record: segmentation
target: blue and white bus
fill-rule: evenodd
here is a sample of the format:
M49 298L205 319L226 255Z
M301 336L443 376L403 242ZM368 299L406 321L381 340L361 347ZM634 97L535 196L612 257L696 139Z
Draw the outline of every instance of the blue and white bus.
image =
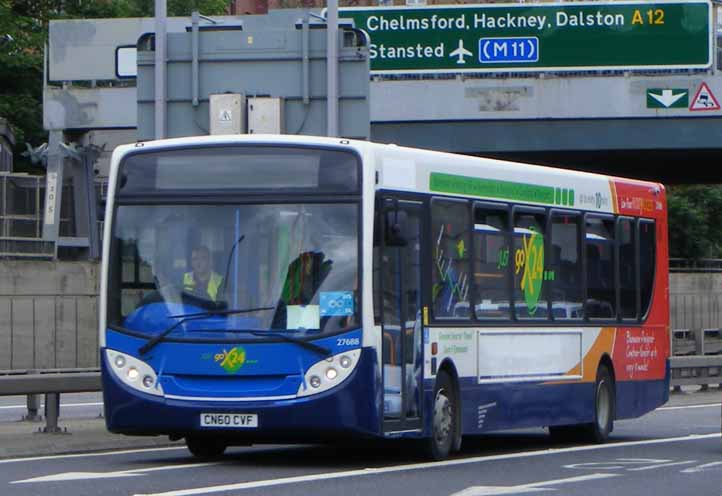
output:
M493 160L340 139L293 136L213 136L140 143L118 147L112 158L104 237L99 337L106 421L109 431L130 435L162 435L185 440L192 454L205 458L221 455L228 446L272 442L324 442L350 438L414 438L423 443L431 457L439 460L460 447L462 436L509 428L547 425L553 435L603 442L611 434L614 420L639 416L664 403L669 396L666 221L665 190L658 184Z

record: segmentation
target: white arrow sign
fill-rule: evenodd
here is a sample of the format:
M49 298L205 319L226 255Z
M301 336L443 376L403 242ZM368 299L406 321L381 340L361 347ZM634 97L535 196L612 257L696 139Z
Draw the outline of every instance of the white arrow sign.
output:
M473 486L449 496L492 496L510 494L521 494L545 491L553 491L556 489L541 487L539 486L552 486L562 484L591 481L590 480L609 478L618 476L617 474L601 473L584 476L537 482L514 486Z
M100 479L130 477L142 476L149 472L154 472L158 471L184 469L216 465L222 462L210 462L203 463L176 465L156 467L141 468L123 471L107 472L68 472L22 480L12 482L12 484L17 484L47 482L56 482L82 480Z
M665 107L669 107L679 100L684 97L687 93L686 91L679 93L675 94L672 89L663 89L661 95L653 93L650 90L649 95Z

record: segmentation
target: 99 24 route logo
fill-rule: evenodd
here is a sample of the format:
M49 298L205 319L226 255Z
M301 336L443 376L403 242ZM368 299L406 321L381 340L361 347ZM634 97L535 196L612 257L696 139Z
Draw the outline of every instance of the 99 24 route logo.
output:
M209 354L205 354L201 357L204 359L209 359L212 357L215 362L229 374L238 372L245 364L255 364L259 362L256 360L248 360L245 349L242 347L235 347L228 350L224 350L221 352L214 355Z

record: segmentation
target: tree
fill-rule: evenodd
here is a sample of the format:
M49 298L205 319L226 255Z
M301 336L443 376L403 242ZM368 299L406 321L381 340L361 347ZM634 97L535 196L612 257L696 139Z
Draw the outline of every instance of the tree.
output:
M668 201L670 256L678 258L693 259L722 257L722 232L717 224L719 218L722 218L722 186L716 185L689 185L685 186L673 186L668 189Z
M152 16L154 12L154 0L0 0L0 115L9 121L21 150L26 142L36 146L48 140L42 122L43 56L50 21L56 19L140 17ZM207 15L223 15L230 2L226 0L168 0L168 16L189 16L194 8ZM16 152L16 168L21 171L31 166Z

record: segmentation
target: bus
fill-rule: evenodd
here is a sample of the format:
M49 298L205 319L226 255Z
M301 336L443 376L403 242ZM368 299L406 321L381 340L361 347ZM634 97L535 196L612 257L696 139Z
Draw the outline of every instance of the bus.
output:
M443 459L461 447L462 437L515 428L546 427L556 439L606 442L616 420L638 417L665 403L670 393L666 192L661 184L547 167L336 138L256 135L195 137L145 142L117 147L112 158L104 231L99 334L105 415L108 430L127 435L162 435L184 440L193 456L208 458L222 455L227 447L263 443L332 442L351 439L415 439L432 459Z

